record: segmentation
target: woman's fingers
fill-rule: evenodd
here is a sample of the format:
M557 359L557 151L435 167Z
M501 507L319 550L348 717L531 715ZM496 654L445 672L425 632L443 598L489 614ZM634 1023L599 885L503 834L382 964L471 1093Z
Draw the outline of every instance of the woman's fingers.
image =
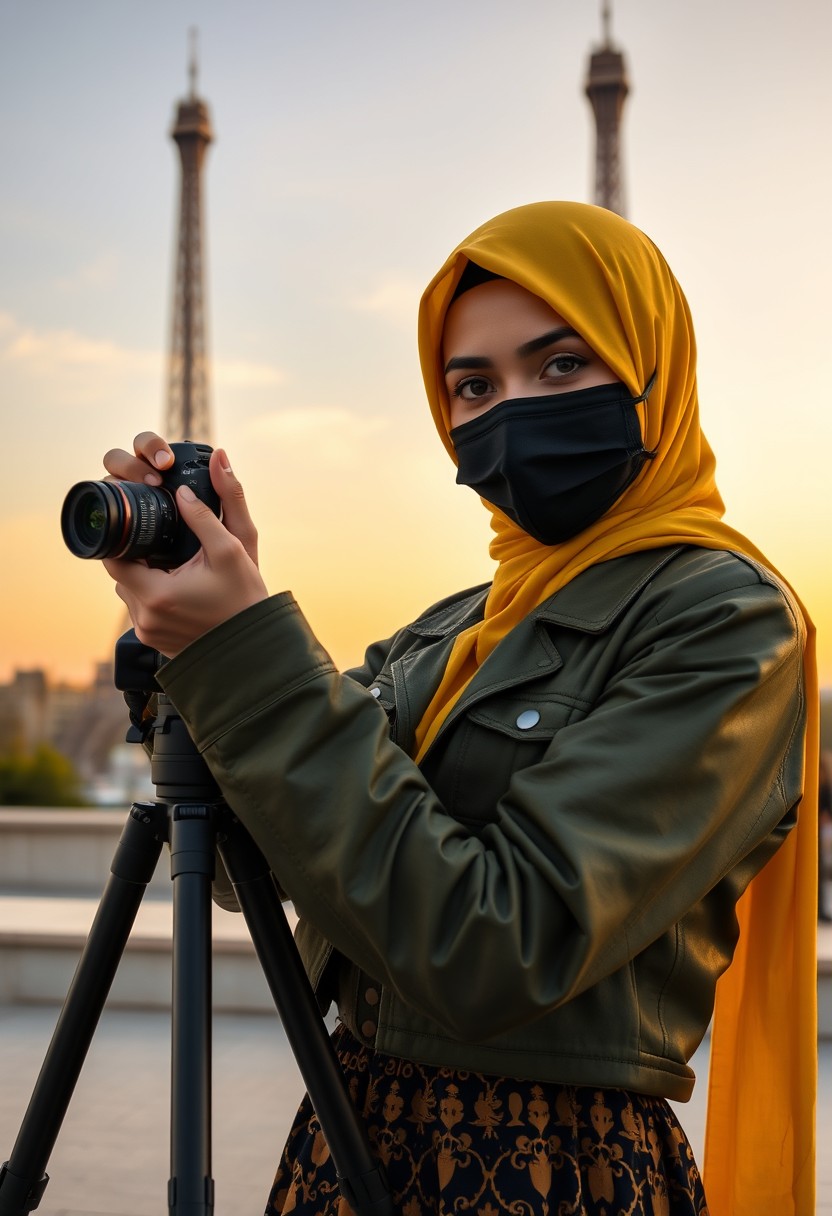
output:
M162 476L151 469L145 461L121 449L112 449L105 454L103 462L110 477L119 480L133 482L143 482L147 484L157 486L162 484Z
M222 501L223 522L227 530L240 541L251 560L256 564L258 560L258 534L248 509L243 488L233 472L226 451L219 449L212 454L210 466L212 482Z
M139 434L134 440L134 449L137 456L142 457L155 468L165 470L174 462L174 455L168 443L155 433L150 431Z
M161 472L169 468L174 460L173 452L165 440L153 432L147 431L138 435L134 441L134 453L130 454L122 449L112 449L104 456L104 465L111 477L121 480L157 485L162 485Z
M148 431L136 436L133 455L122 449L112 449L104 456L104 465L111 477L124 481L141 482L156 486L163 484L163 473L172 464L174 457L169 445L157 433ZM243 487L232 471L226 452L221 448L211 455L210 468L212 483L222 502L223 522L227 530L240 541L251 560L256 564L258 559L258 534L247 507Z
M231 617L266 598L268 593L257 568L242 544L188 487L182 485L177 492L177 505L181 516L200 541L201 550L186 563L168 572L130 561L106 558L102 564L116 582L117 595L127 604L139 640L171 659L199 637Z
M171 658L212 628L269 596L257 566L257 533L247 508L243 488L232 471L224 449L211 454L210 477L222 504L222 521L186 484L179 487L176 493L177 510L202 547L189 561L169 571L149 568L146 563L106 558L102 564L115 581L117 593L127 606L140 641ZM137 437L134 456L117 449L107 454L105 464L112 475L131 480L151 477L151 459L162 465L167 447L154 432Z

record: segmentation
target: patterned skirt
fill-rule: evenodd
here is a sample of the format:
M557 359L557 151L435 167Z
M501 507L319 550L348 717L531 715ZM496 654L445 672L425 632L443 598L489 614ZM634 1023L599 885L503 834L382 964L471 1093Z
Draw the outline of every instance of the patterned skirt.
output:
M448 1216L463 1212L484 1216L708 1216L701 1180L689 1143L667 1101L614 1088L579 1087L521 1081L444 1068L428 1067L369 1050L339 1025L333 1039L354 1103L363 1115L373 1153L383 1161L397 1212L404 1216ZM308 1097L301 1105L283 1153L266 1210L266 1216L350 1216L351 1209L340 1198L334 1164Z

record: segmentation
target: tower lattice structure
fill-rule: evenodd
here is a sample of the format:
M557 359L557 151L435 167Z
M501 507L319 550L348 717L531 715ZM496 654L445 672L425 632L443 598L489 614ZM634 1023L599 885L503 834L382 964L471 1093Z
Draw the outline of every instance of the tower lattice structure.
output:
M605 0L602 6L603 40L602 46L591 54L585 90L594 114L596 131L595 183L594 203L624 216L626 212L621 145L621 122L624 104L629 90L624 55L613 47L611 37L611 17L609 0Z
M202 172L208 146L213 136L207 103L197 96L197 64L193 40L189 69L190 95L179 103L171 135L178 148L181 164L181 186L165 423L165 435L170 440L190 439L201 442L211 442L208 362L202 191Z

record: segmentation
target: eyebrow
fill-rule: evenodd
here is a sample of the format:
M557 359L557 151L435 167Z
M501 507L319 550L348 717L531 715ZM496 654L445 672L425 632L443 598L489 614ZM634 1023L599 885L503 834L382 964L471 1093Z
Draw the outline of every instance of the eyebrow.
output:
M560 327L526 343L517 348L516 354L521 357L525 357L542 349L564 338L579 338L578 333L570 327Z
M570 327L560 327L531 340L518 347L515 352L517 356L524 358L545 348L564 338L580 338L579 334ZM454 370L469 369L483 369L493 367L493 362L490 358L482 356L455 356L449 360L444 369L445 376Z

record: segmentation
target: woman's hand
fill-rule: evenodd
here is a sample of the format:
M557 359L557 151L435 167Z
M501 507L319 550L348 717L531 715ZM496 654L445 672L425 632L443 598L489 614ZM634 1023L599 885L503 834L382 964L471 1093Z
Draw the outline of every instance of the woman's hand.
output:
M171 659L200 636L246 608L269 596L257 567L257 533L246 504L243 489L230 468L226 453L219 449L212 454L209 467L212 483L222 502L223 522L185 486L177 491L177 510L202 544L200 551L185 564L171 571L151 569L142 562L108 559L102 563L116 583L116 593L126 603L139 640ZM163 482L159 472L171 466L174 457L168 445L152 432L145 432L134 441L135 455L119 450L108 451L104 463L110 474L122 480L141 481L157 486Z
M174 463L174 454L166 441L153 432L143 432L134 439L134 455L120 449L113 449L107 452L103 462L109 474L115 479L135 482L144 482L149 485L160 486L163 480L159 470L167 470Z

